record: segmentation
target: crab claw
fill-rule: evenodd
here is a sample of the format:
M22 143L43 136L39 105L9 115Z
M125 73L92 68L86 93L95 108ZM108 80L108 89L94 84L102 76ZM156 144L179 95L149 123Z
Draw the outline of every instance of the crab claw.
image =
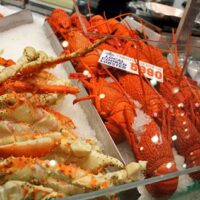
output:
M91 151L91 153L84 159L84 163L83 161L80 166L81 168L90 170L94 171L98 171L98 169L104 168L108 166L114 166L118 168L124 168L124 164L122 162L115 158L98 152L96 151Z
M115 158L104 154L93 149L92 145L91 145L84 141L77 139L75 141L70 144L70 150L71 148L72 153L77 159L76 158L76 163L83 169L89 170L93 172L97 172L100 170L106 168L104 167L112 166L118 168L124 168L124 164L122 162ZM62 146L61 144L62 151L67 153L67 148L66 148L69 144L68 142L62 142Z
M125 168L121 170L113 172L108 173L104 175L105 174L90 175L84 176L73 181L73 184L83 186L90 188L106 188L110 186L114 185L117 183L121 183L133 181L140 180L143 175L143 173L146 168L146 162L141 162L137 163L133 162L125 166Z

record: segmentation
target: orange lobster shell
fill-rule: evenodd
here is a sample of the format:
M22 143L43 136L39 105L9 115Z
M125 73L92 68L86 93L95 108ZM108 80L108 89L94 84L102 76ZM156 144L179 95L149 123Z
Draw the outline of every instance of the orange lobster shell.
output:
M102 78L97 79L95 78L91 78L90 81L86 81L86 79L79 75L75 74L71 74L70 77L72 78L76 78L82 81L89 91L90 96L81 98L74 101L76 103L82 100L92 99L99 113L105 121L105 125L106 125L112 137L116 143L120 142L126 137L138 161L139 160L146 160L149 162L147 164L146 177L150 177L177 171L170 143L164 136L160 134L160 131L156 123L150 117L150 122L143 127L142 133L136 133L132 127L135 120L136 120L135 105L131 103L127 99L123 94L120 89L115 82L108 82ZM154 196L161 195L171 195L176 190L178 182L178 178L175 178L170 180L155 184L147 186L148 191ZM169 185L168 189L164 188ZM172 165L169 168L168 165ZM160 140L158 143L157 139ZM154 137L156 141L153 140Z

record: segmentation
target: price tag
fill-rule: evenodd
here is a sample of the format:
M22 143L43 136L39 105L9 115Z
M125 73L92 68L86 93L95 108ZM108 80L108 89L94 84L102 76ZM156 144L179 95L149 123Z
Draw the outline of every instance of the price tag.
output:
M136 59L126 56L120 54L105 50L103 50L98 62L109 66L123 70L134 74L139 74L138 67L140 67L141 73L146 77L152 79L154 79L160 82L163 82L163 70L162 68L142 61L139 61Z

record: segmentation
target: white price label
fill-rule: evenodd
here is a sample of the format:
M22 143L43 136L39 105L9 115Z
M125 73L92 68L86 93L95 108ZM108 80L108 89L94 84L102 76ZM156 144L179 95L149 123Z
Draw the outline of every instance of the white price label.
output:
M160 82L163 82L163 70L162 68L145 62L136 60L136 59L126 56L116 53L107 50L103 50L103 51L99 59L99 63L103 64L116 68L129 72L135 74L139 74L138 67L139 65L142 75L143 73L145 77L152 79L154 79Z

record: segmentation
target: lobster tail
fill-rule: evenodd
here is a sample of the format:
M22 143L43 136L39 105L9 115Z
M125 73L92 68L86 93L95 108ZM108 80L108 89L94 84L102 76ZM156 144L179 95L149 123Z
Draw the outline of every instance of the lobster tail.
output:
M176 114L173 121L174 122L172 127L173 131L176 135L176 139L177 138L174 142L176 148L179 154L185 157L185 161L188 167L200 166L200 135L199 133L193 124L190 120L186 115L185 113L180 110L177 109L175 114ZM194 179L200 179L200 173L194 173L190 176Z
M146 185L146 189L150 192L152 196L156 197L165 196L170 196L176 191L178 184L178 178L176 177L177 178L170 179L163 181L158 182L148 185ZM162 164L157 170L157 176L160 176L164 174L175 172L177 171L176 165L174 163L170 169L167 168L166 164Z
M140 151L140 155L136 155L138 160L148 160L146 174L146 178L151 177L158 176L177 171L176 165L174 159L169 141L162 135L160 134L158 126L156 125L154 121L152 121L147 125L146 126L146 130L140 138L139 146L138 147ZM169 180L159 182L152 184L146 186L147 190L155 197L160 196L167 195L172 195L175 191L177 187L178 183L178 178L174 178Z

